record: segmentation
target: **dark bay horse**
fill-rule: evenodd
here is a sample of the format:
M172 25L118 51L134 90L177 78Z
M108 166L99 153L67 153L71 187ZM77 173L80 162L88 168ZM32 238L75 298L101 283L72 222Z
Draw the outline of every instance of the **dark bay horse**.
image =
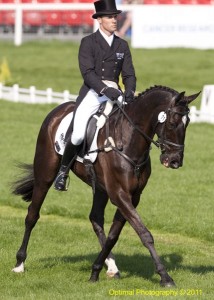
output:
M186 97L184 92L180 93L168 87L155 86L138 95L133 102L121 107L119 122L114 113L109 119L109 134L116 137L115 144L112 151L107 152L103 150L106 137L106 124L100 131L98 137L98 156L93 166L96 177L94 190L93 203L90 215L90 220L101 245L102 250L93 264L90 280L96 282L99 278L99 274L107 258L112 258L111 251L118 239L125 222L128 221L140 238L141 242L149 251L154 262L156 271L161 276L161 286L173 286L174 282L167 272L155 250L153 237L142 221L136 209L140 200L140 196L151 174L151 165L149 153L152 142L161 149L160 160L165 167L177 169L182 166L183 160L185 134L189 121L189 110L188 106L200 93ZM26 201L31 201L25 221L25 232L21 246L16 255L17 262L13 272L23 272L27 249L31 233L40 216L40 210L47 193L53 182L58 171L61 157L56 153L54 145L55 134L61 120L70 112L74 110L75 103L68 102L58 106L49 113L42 124L38 137L33 165L24 165L27 175L14 183L13 193L21 196ZM117 208L107 239L103 228L104 222L104 212L108 198ZM71 169L80 179L90 185L92 185L84 164L76 161ZM115 266L112 275L118 276L118 270ZM158 138L156 143L153 139L155 133ZM119 141L120 147L116 146L120 135Z

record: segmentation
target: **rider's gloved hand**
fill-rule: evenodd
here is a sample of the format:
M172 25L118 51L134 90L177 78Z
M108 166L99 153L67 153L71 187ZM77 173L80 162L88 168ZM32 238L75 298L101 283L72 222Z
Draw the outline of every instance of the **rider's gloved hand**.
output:
M125 90L124 97L125 95L125 101L128 103L132 101L133 101L134 97L134 92L131 90Z
M111 87L107 87L104 91L105 92L103 92L105 96L106 96L111 100L113 101L118 99L118 98L121 94L121 92L117 89Z

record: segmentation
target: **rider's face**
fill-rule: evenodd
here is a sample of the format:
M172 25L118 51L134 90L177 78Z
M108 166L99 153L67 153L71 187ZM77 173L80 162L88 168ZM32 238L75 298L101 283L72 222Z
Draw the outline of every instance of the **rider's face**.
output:
M114 15L103 16L96 19L98 20L100 27L100 29L109 36L114 33L117 29L117 15L113 14Z

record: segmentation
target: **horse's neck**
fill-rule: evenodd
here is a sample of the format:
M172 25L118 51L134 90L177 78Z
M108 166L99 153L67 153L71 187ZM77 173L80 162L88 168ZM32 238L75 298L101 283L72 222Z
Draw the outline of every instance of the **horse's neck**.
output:
M153 138L155 134L155 130L158 120L158 115L160 111L165 111L168 105L168 101L163 98L158 97L158 95L150 95L147 97L139 97L134 103L129 105L127 109L127 113L131 120L132 126L128 125L127 128L127 136L129 136L129 147L130 149L139 142L141 147L140 151L144 151L146 149L150 147L150 143ZM145 138L146 135L149 138ZM142 143L140 142L142 138Z
M164 111L166 110L169 105L169 98L166 93L166 91L156 91L152 92L147 94L149 95L143 95L138 97L136 101L136 102L133 103L133 107L129 107L129 113L134 117L132 117L141 127L146 128L153 128L157 121L159 112Z

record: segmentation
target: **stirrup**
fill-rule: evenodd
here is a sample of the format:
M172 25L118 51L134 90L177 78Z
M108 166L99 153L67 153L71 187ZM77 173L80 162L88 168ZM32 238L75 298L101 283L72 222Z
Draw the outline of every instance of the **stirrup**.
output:
M58 191L67 191L70 183L70 179L69 175L65 174L61 179L60 176L64 175L63 174L59 174L59 176L58 175L54 183L54 189L56 189ZM64 182L61 181L63 180Z

